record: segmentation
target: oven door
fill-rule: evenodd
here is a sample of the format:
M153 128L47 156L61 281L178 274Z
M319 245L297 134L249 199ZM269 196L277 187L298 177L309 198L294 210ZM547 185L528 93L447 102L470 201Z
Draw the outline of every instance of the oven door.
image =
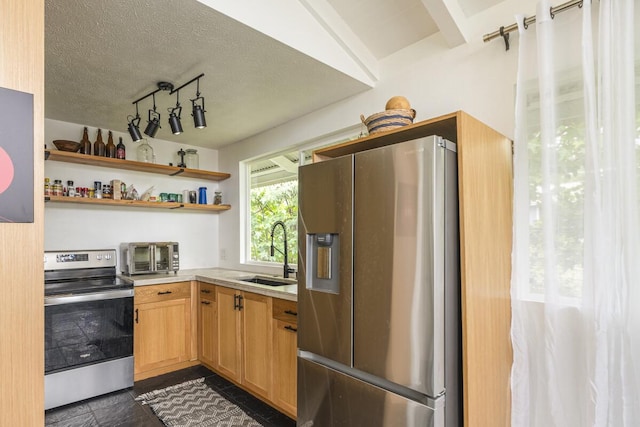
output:
M173 252L172 254L173 245L169 243L155 243L154 246L154 271L159 272L168 272L173 270L172 267Z
M120 290L86 294L45 297L45 374L48 374L133 356L133 289Z
M128 248L128 252L129 274L136 274L154 272L154 264L155 246L151 244L143 244L137 245L131 244Z

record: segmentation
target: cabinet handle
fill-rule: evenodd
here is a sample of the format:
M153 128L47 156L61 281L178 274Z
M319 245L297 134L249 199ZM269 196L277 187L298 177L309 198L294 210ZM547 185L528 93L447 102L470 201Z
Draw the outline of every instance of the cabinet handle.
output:
M298 333L297 332L297 328L295 328L291 326L288 325L283 328L286 329L290 331Z
M287 314L295 316L297 316L297 312L290 310L285 310L284 313Z
M135 323L138 324L139 322L139 310L137 307L135 310Z
M211 291L207 289L201 289L201 293L203 293L207 294L211 293Z
M163 295L170 294L173 292L171 291L163 291L156 293L159 295Z
M242 304L242 300L245 298L241 295L238 295L238 299L239 301L238 306L238 310L242 310L244 308Z
M239 295L235 295L234 293L234 310L239 310L240 305L239 304Z
M201 304L208 305L212 304L208 301L201 301Z

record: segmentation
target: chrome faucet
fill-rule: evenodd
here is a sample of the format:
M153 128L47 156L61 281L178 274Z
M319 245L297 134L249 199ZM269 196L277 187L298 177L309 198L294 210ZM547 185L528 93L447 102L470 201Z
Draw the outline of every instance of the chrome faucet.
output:
M285 224L281 221L276 221L272 227L270 236L271 238L270 255L273 257L275 253L274 251L277 250L284 256L284 260L283 277L288 279L289 273L293 273L295 270L288 265L288 260L287 237ZM281 251L274 246L274 234L275 230L278 225L282 227L284 235L284 252Z

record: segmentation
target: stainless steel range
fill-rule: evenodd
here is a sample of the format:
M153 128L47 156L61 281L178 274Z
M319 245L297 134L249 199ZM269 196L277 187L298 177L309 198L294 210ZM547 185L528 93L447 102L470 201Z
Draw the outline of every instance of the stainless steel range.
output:
M45 410L133 386L133 285L116 277L116 250L46 251L44 257L45 275Z

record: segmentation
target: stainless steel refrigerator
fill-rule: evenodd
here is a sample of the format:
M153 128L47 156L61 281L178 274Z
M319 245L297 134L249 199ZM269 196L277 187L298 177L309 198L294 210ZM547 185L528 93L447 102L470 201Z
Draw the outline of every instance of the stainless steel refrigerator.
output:
M462 425L461 318L460 304L456 145L436 135L303 166L299 168L298 381L298 427L367 426L442 426L453 427Z

